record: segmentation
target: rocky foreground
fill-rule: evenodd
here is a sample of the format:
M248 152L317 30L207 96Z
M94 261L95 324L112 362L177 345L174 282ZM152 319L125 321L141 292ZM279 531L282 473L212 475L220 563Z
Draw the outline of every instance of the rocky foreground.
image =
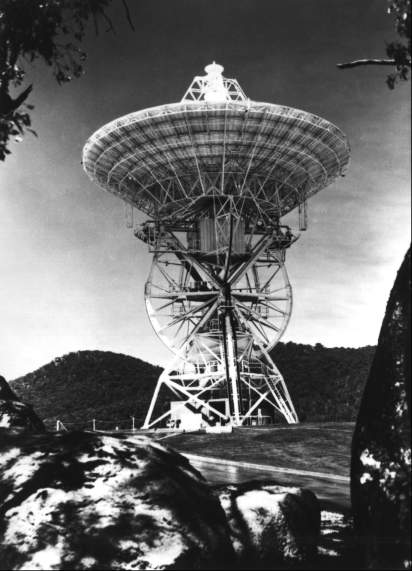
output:
M379 337L377 348L361 403L352 444L351 479L351 492L355 531L361 565L369 569L411 569L411 528L410 524L411 494L411 452L410 385L411 381L410 354L411 335L410 330L410 253L409 249L399 270L389 298Z
M0 560L2 569L197 569L293 567L297 565L310 565L316 557L320 531L320 509L317 499L310 491L283 487L268 483L252 483L247 486L232 486L213 491L183 456L143 436L118 437L81 432L63 433L46 433L31 408L20 402L3 379L0 394L1 425L0 434Z
M234 567L248 562L252 566L309 562L316 554L320 523L320 511L316 498L311 492L258 484L237 492L235 504L229 499L234 490L222 490L219 496L213 493L202 478L182 456L144 437L122 438L81 433L31 435L2 433L1 438L1 513L3 538L0 547L0 559L5 569L201 569Z

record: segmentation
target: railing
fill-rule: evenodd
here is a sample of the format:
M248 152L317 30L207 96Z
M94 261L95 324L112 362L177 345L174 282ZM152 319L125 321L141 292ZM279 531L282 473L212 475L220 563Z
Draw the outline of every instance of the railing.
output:
M60 419L56 420L55 430L58 432L63 432L71 430L90 430L95 432L118 431L129 431L134 432L138 430L135 417L129 417L128 419L112 420L91 419L84 422L62 422Z
M266 367L261 363L255 362L257 363L253 363L242 361L241 364L241 368L242 372L252 374L266 374Z
M134 433L140 431L140 426L136 426L135 417L128 418L130 419L112 420L91 419L84 422L64 422L60 420L56 420L55 428L56 432L68 432L72 430L84 430L98 433L115 432L121 432ZM260 426L273 424L273 418L268 415L258 415L248 415L247 420L243 426ZM173 432L180 429L176 425L176 421L170 420L165 427L155 429L160 432ZM221 424L217 423L216 432Z
M246 426L260 426L264 425L273 424L273 419L271 416L267 415L251 415L247 418L247 422L243 425Z
M193 281L188 285L182 286L179 284L169 284L168 288L168 292L173 294L174 293L178 294L183 293L196 293L198 292L215 293L218 291L211 282L205 281Z

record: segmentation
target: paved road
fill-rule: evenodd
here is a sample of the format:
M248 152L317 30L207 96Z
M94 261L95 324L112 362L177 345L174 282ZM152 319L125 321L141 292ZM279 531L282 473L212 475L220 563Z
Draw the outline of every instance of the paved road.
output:
M313 491L319 499L323 509L340 509L345 511L350 508L349 481L336 480L317 476L302 474L291 474L278 471L252 468L239 465L224 465L211 461L200 460L191 456L190 461L195 468L199 470L209 483L214 484L240 483L252 480L271 480L283 485L304 487Z

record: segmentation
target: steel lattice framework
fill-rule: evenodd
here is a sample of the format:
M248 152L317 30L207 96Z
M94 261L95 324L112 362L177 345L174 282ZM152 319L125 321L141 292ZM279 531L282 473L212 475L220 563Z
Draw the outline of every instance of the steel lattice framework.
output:
M149 428L170 418L171 410L157 414L156 405L161 387L168 387L179 400L178 407L184 407L201 417L203 424L241 425L250 423L262 408L267 415L280 414L291 424L298 420L284 380L269 354L288 324L292 306L292 294L284 263L286 250L296 239L288 227L281 224L281 217L299 207L301 227L306 228L306 200L345 173L349 158L349 147L345 136L336 126L310 113L274 104L253 102L247 98L236 80L223 78L221 66L214 63L205 68L207 75L195 77L181 102L151 108L124 116L99 129L86 143L83 153L83 164L88 176L102 187L148 215L148 221L134 231L136 236L146 243L153 254L153 264L145 289L147 311L155 331L176 356L160 377L143 427ZM230 405L226 411L216 404L223 400Z

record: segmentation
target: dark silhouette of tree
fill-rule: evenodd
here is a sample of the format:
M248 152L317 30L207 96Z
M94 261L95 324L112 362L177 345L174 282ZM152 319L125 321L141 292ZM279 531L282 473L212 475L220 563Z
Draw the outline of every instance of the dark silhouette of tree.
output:
M51 70L59 85L83 75L86 54L80 47L88 25L92 23L97 34L102 23L107 31L115 30L107 11L113 0L1 0L0 7L0 160L4 160L10 152L8 146L11 138L20 141L26 130L36 134L31 128L30 112L34 107L25 103L33 87L30 85L14 98L10 92L21 86L25 79L26 73L25 66L40 58ZM134 30L126 0L121 0L130 26Z
M386 83L390 89L394 89L396 83L400 80L406 81L409 76L411 65L411 0L389 0L388 5L388 13L395 16L395 28L400 40L388 43L386 47L386 52L387 58L368 59L361 59L336 65L342 69L368 65L390 66L396 69L387 76Z

